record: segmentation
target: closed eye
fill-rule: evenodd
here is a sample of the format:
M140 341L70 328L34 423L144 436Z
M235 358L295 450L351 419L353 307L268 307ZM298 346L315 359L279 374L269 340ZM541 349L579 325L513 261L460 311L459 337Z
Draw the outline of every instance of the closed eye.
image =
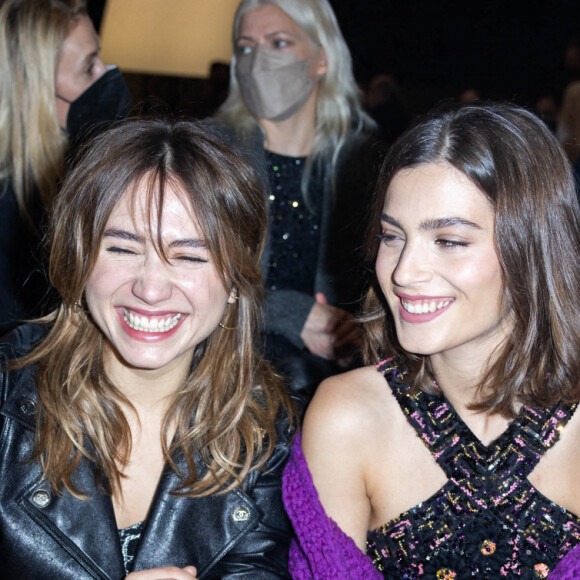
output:
M111 246L111 247L106 248L106 251L114 254L119 254L134 255L137 253L136 252L127 248L115 246Z
M181 256L176 256L172 259L186 262L199 263L206 263L209 261L207 260L197 256L183 255Z

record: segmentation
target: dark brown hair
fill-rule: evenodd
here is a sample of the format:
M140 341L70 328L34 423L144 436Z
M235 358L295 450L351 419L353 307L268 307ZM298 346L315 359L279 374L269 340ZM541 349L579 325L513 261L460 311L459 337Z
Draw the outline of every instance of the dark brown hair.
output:
M495 215L495 241L505 289L505 303L513 320L511 334L499 349L482 382L474 408L513 417L518 402L542 409L561 401L572 403L580 400L580 268L577 261L580 254L580 233L579 210L571 168L565 153L543 122L530 112L509 103L483 103L437 110L410 129L393 145L383 164L376 192L367 242L367 256L373 264L378 254L381 212L390 182L398 171L430 163L445 163L460 171L482 191L493 206ZM365 357L369 363L389 354L399 355L416 387L428 391L430 382L428 357L405 352L397 339L393 320L376 279L366 298L366 326Z
M82 304L84 290L95 264L108 218L123 196L143 181L147 182L149 217L160 222L166 185L174 184L192 210L225 288L235 288L238 299L228 307L222 324L196 349L189 376L174 397L160 435L167 461L176 469L170 458L177 449L184 453L189 471L182 475L181 491L193 495L204 495L238 486L250 470L260 467L270 455L277 440L276 419L285 416L292 422L293 408L279 378L262 359L256 346L261 326L263 292L260 262L266 228L265 195L257 176L243 160L195 124L181 121L130 119L112 127L89 144L65 181L54 205L51 224L50 277L63 302L48 318L52 325L48 335L36 350L17 364L38 363L37 381L41 407L37 423L36 456L43 464L44 474L57 491L63 487L82 497L70 479L83 455L90 458L107 476L114 491L118 490L122 473L116 464L124 465L131 449L130 429L118 403L124 398L108 378L103 363L105 350L111 347ZM177 433L169 449L164 443L170 422L177 422ZM207 469L199 475L193 457L199 453ZM162 240L151 237L162 256Z

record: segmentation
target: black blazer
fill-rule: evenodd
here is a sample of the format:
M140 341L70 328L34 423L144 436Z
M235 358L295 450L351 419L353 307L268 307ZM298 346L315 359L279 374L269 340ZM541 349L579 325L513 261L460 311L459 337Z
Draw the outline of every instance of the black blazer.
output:
M62 495L53 494L49 484L42 480L39 461L30 462L34 439L37 394L34 366L0 374L0 577L40 580L120 579L124 577L123 562L111 498L96 488L94 463L83 459L74 479L79 488L91 496L88 501L79 500L65 491ZM261 579L288 578L287 561L291 528L282 506L281 493L281 474L288 455L288 441L280 441L264 472L253 472L247 477L243 488L220 495L198 498L179 497L170 494L180 481L169 468L164 471L150 509L134 562L134 570L166 566L196 565L199 580L223 578L232 579ZM23 325L2 340L0 346L0 360L25 354L42 333L38 325ZM185 469L183 458L175 457L178 467Z

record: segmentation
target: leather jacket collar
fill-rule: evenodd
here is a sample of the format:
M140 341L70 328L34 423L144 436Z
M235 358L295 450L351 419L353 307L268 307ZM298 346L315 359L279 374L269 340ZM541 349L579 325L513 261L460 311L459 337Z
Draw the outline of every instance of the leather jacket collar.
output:
M0 570L15 577L40 579L57 578L61 580L76 578L121 579L124 575L123 562L111 498L96 486L94 464L83 458L74 478L75 484L91 498L83 502L66 492L55 494L43 479L39 461L29 461L33 450L37 396L33 366L21 370L0 374L0 395L9 393L0 410ZM163 566L184 566L192 563L198 570L198 578L226 578L230 572L237 578L285 578L287 550L290 538L290 528L282 507L280 493L280 475L288 454L287 444L277 446L266 473L252 473L245 483L244 490L236 489L225 494L198 498L189 498L170 493L180 484L177 475L167 467L162 475L143 531L134 562L135 570ZM262 563L238 561L237 550L253 557L261 555L266 563L272 554L275 560L265 566L277 572L271 575L262 569ZM185 469L185 459L176 456L177 467ZM265 525L270 531L269 538L261 528ZM271 524L280 529L272 535ZM247 570L248 576L238 575L240 570ZM273 518L269 525L263 520Z

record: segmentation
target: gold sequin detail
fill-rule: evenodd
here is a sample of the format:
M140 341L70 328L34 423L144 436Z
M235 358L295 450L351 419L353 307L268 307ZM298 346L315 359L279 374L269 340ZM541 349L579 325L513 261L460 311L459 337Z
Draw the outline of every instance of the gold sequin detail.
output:
M489 540L485 540L482 542L481 549L481 553L485 556L491 555L491 554L495 553L496 549L496 545L493 541Z
M457 573L456 572L452 570L447 568L444 568L437 571L436 576L437 580L453 580L457 577Z
M537 578L543 579L548 578L550 571L549 567L545 564L543 563L539 563L534 566L534 571Z

